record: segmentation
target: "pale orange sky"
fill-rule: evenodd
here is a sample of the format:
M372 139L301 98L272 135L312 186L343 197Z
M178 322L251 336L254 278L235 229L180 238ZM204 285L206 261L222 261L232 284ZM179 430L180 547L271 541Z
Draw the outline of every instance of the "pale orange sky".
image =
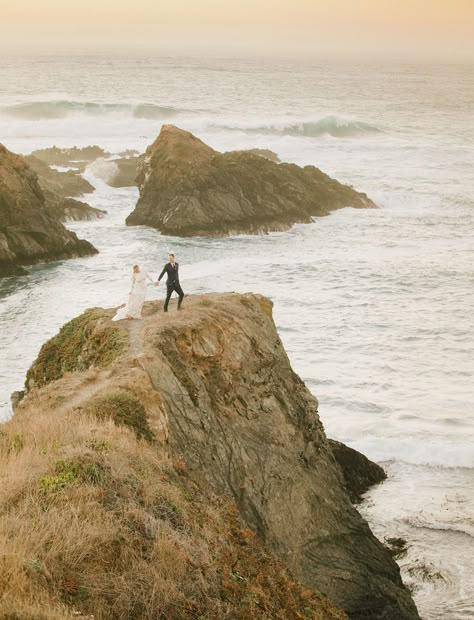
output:
M361 53L399 54L444 57L462 56L474 58L474 0L0 0L0 49L9 51L68 50L101 51L105 49L177 51L201 50L220 53L242 51L276 54Z

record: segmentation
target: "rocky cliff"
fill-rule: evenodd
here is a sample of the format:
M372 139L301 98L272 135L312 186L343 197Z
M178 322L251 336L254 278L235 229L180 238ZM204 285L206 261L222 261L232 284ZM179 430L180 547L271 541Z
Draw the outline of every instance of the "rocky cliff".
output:
M21 273L23 265L94 254L96 250L89 242L80 239L72 232L66 229L61 223L48 209L44 194L39 185L37 176L21 157L12 153L0 144L0 277Z
M128 225L144 224L159 229L162 233L182 236L201 235L223 235L237 233L257 233L287 229L296 223L309 223L313 217L327 215L332 210L344 207L375 207L374 203L364 194L338 182L313 166L300 167L294 164L278 164L255 153L244 151L218 153L190 133L166 124L156 139L139 161L137 178L140 194L136 207L126 220Z
M68 324L44 346L28 374L27 395L14 415L25 415L41 402L61 408L66 403L79 413L114 421L153 443L157 454L167 453L174 462L179 462L181 474L202 498L217 497L229 501L266 550L283 562L292 575L310 589L329 597L354 620L413 620L419 617L410 594L401 581L398 566L352 505L348 489L353 483L334 458L333 445L327 440L318 413L318 403L292 369L272 320L272 303L259 295L224 294L189 297L182 312L163 314L159 302L146 303L143 321L111 323L112 312L93 310ZM361 478L365 459L352 450L350 456ZM243 584L249 578L241 564L235 570ZM248 617L267 618L262 611ZM269 617L280 617L273 611Z

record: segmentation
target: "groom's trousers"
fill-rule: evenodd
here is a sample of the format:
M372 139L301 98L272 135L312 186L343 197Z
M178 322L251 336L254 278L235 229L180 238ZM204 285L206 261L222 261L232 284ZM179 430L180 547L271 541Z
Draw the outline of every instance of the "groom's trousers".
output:
M180 309L184 297L184 293L178 281L170 285L167 285L167 293L165 302L163 310L166 312L168 311L168 305L173 291L176 291L179 297L178 304L178 309Z

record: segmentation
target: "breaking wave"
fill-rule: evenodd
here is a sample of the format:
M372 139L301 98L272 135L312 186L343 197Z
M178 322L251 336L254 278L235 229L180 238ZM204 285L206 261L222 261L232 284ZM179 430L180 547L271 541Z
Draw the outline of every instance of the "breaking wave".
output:
M271 124L254 127L224 127L228 129L239 129L249 133L296 136L311 137L318 137L326 135L340 138L383 133L381 129L373 125L360 121L345 119L334 115L330 115L314 121L306 121L296 122L289 124Z
M91 116L99 116L111 114L117 114L139 119L164 120L175 117L181 111L172 107L155 105L150 103L128 104L85 102L63 100L63 101L41 101L18 104L0 107L0 113L22 119L29 120L63 119L74 115Z

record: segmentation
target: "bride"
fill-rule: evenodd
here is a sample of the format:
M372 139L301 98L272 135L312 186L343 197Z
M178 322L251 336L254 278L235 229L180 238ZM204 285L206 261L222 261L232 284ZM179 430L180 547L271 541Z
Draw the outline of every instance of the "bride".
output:
M146 280L148 279L152 282L154 281L149 274L140 269L139 265L134 265L131 284L131 289L129 294L127 303L120 308L112 320L116 321L123 319L141 319L141 312L146 296Z

